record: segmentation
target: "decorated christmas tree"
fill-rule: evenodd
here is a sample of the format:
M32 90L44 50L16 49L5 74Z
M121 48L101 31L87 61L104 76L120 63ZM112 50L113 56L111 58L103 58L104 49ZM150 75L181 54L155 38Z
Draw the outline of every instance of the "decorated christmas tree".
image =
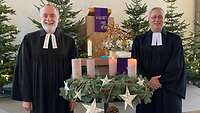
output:
M47 3L54 4L58 9L59 11L60 16L59 21L58 27L61 32L65 34L63 35L69 36L75 38L76 43L77 45L79 56L84 57L87 55L86 52L86 44L87 46L86 38L87 38L83 32L81 32L83 28L83 19L79 20L75 20L75 19L77 15L81 11L74 11L72 10L72 6L73 4L69 1L71 0L47 0ZM36 19L32 19L30 18L33 23L36 24L36 27L41 28L41 24ZM40 0L42 4L41 6L36 6L38 10L45 4L47 4L42 0Z
M186 31L188 25L185 20L182 19L182 17L184 13L178 13L177 9L179 8L176 6L175 5L176 0L163 0L168 4L167 7L167 12L165 16L165 28L168 30L180 35L183 40L184 52L185 56L186 70L188 76L188 80L190 80L195 84L199 86L200 86L200 82L195 82L200 80L200 76L195 76L200 74L200 56L200 50L199 52L200 46L200 27L198 23L194 23L196 27L196 31L192 32L190 36L188 37L187 37L184 35Z
M11 24L10 19L8 16L13 15L15 15L15 11L5 3L5 1L1 0L0 1L0 86L3 85L3 81L5 83L9 76L11 76L13 73L13 71L15 63L15 53L17 49L17 45L15 45L13 44L16 38L16 34L18 33L17 27L16 26Z
M145 4L142 4L142 0L131 0L131 3L129 4L126 3L126 5L127 9L125 11L128 16L128 19L123 21L122 24L124 25L121 27L132 30L130 32L131 37L133 38L137 35L141 34L148 30L149 27L148 22L146 18L145 14L147 10L147 6L145 2Z
M196 28L195 32L191 33L190 37L188 37L187 42L185 48L185 56L186 60L185 61L187 65L187 71L189 76L188 76L188 80L193 84L198 86L199 88L200 86L200 24L196 22L195 24Z

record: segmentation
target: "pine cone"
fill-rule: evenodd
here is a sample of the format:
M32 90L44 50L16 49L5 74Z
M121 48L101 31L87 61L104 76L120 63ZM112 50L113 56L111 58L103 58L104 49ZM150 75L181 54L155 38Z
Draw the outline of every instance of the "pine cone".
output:
M119 109L115 106L109 106L106 111L106 113L119 113Z

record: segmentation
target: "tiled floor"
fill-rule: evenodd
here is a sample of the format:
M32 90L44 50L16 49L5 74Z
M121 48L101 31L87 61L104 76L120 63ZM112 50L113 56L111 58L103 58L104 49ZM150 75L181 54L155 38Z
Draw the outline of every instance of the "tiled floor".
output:
M200 88L198 88L194 86L188 86L187 89L187 95L186 100L183 101L183 112L186 113L200 113ZM27 113L29 112L25 112L21 107L21 106L20 102L14 101L8 98L0 98L0 113ZM124 109L124 104L122 103L113 103L120 109L120 113L134 113L134 110L131 110L128 106L126 111L122 110ZM85 110L82 105L78 104L75 110L75 113L85 113ZM98 106L99 108L99 105Z

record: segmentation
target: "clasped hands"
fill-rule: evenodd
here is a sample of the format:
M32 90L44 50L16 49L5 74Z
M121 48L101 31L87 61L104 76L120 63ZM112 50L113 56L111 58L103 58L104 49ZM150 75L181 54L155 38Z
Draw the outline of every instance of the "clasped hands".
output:
M23 109L26 111L32 111L32 102L23 101L22 104ZM69 106L70 111L73 111L76 105L76 103L75 102L71 102L70 101ZM66 108L67 110L67 107Z
M156 90L160 88L161 88L161 84L159 80L159 78L162 76L158 75L160 76L155 76L150 79L149 83L150 87L154 90Z

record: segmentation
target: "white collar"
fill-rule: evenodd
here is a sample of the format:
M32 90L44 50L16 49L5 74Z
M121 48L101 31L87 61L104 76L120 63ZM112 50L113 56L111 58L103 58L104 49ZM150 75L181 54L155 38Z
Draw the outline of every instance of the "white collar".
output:
M58 48L57 47L56 39L54 34L47 33L45 37L44 43L43 46L44 49L48 49L49 42L49 38L51 38L52 44L52 48L54 49Z
M154 46L158 46L162 45L162 36L160 32L154 32L152 35L152 40L151 45Z

